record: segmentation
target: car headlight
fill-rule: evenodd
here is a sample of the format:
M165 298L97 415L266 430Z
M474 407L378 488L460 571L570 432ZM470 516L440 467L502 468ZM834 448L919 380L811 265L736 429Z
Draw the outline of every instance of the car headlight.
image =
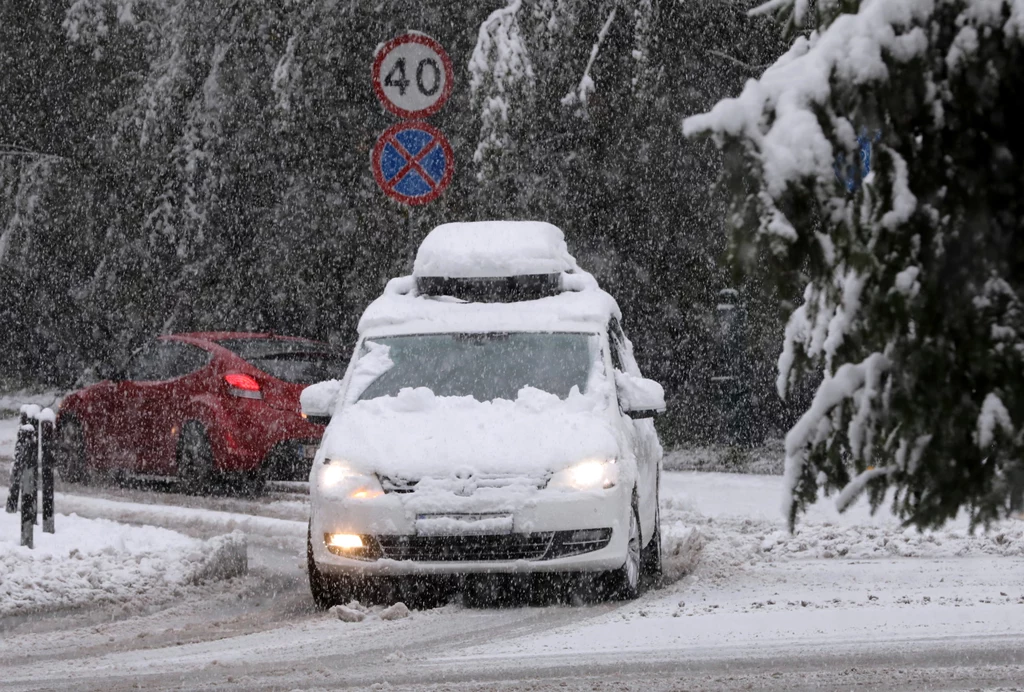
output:
M329 460L323 466L319 475L319 487L323 490L340 490L350 498L359 500L372 499L378 497L384 493L379 480L376 475L359 472L343 461Z
M576 464L554 474L551 478L547 487L554 488L584 490L593 490L611 488L617 483L619 467L614 459L608 460L587 460Z

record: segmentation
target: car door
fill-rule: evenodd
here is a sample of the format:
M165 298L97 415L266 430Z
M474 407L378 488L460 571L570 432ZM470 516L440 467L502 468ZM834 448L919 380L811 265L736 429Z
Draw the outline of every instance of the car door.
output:
M185 343L168 340L159 343L153 371L149 374L153 379L139 383L137 397L138 407L136 423L138 431L137 450L137 469L139 473L154 474L166 474L174 471L177 438L187 412L191 375L209 363L210 354L203 350Z
M140 381L144 381L156 367L159 355L155 341L144 346L131 354L120 376L103 384L90 411L86 433L98 467L121 471L135 471L137 466L137 455L140 394Z
M644 540L651 535L653 526L657 517L658 487L661 457L661 448L654 426L653 419L643 419L635 420L619 409L618 414L622 425L628 432L638 464L638 484L639 510ZM613 369L640 377L640 370L634 359L626 337L617 320L613 318L608 325L609 346Z

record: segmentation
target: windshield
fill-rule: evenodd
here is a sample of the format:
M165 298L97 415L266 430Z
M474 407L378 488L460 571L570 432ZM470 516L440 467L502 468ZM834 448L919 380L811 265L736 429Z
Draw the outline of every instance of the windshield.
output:
M217 343L269 375L289 383L298 384L308 384L341 377L345 369L345 357L331 351L327 344L308 340L283 339L244 338L222 340Z
M479 401L499 399L515 400L520 389L530 386L566 399L574 385L581 392L585 391L597 348L597 335L582 333L484 333L480 334L437 334L376 338L371 342L386 346L393 365L370 384L359 396L359 400L396 395L403 388L427 387L438 396L471 396Z

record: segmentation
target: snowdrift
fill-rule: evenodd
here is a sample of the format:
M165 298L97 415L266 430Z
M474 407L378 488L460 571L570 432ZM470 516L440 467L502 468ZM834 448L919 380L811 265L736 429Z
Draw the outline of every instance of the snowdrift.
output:
M97 604L156 602L175 597L183 586L242 575L247 571L246 542L244 535L236 532L204 540L195 539L167 529L147 526L131 526L103 519L86 519L73 514L56 516L57 533L52 535L36 531L34 551L19 546L20 526L18 515L0 513L0 617Z

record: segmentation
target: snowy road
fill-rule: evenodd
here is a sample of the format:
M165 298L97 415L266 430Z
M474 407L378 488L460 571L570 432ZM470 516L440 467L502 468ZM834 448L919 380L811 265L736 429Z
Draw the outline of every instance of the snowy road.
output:
M784 533L778 515L779 477L669 472L664 482L663 519L674 572L683 572L695 544L702 545L693 572L630 603L475 610L453 603L390 622L375 619L349 624L311 609L302 561L306 501L298 495L263 498L184 498L164 488L134 489L63 487L57 510L156 524L202 537L241 527L250 537L250 575L184 591L177 601L78 610L41 618L0 620L0 689L9 690L228 689L329 689L344 688L485 690L554 687L571 690L766 689L950 690L1019 688L1024 678L1024 522L1012 521L978 537L957 524L932 535L902 530L885 512L871 518L862 506L839 518L826 500L816 505L795 537Z

